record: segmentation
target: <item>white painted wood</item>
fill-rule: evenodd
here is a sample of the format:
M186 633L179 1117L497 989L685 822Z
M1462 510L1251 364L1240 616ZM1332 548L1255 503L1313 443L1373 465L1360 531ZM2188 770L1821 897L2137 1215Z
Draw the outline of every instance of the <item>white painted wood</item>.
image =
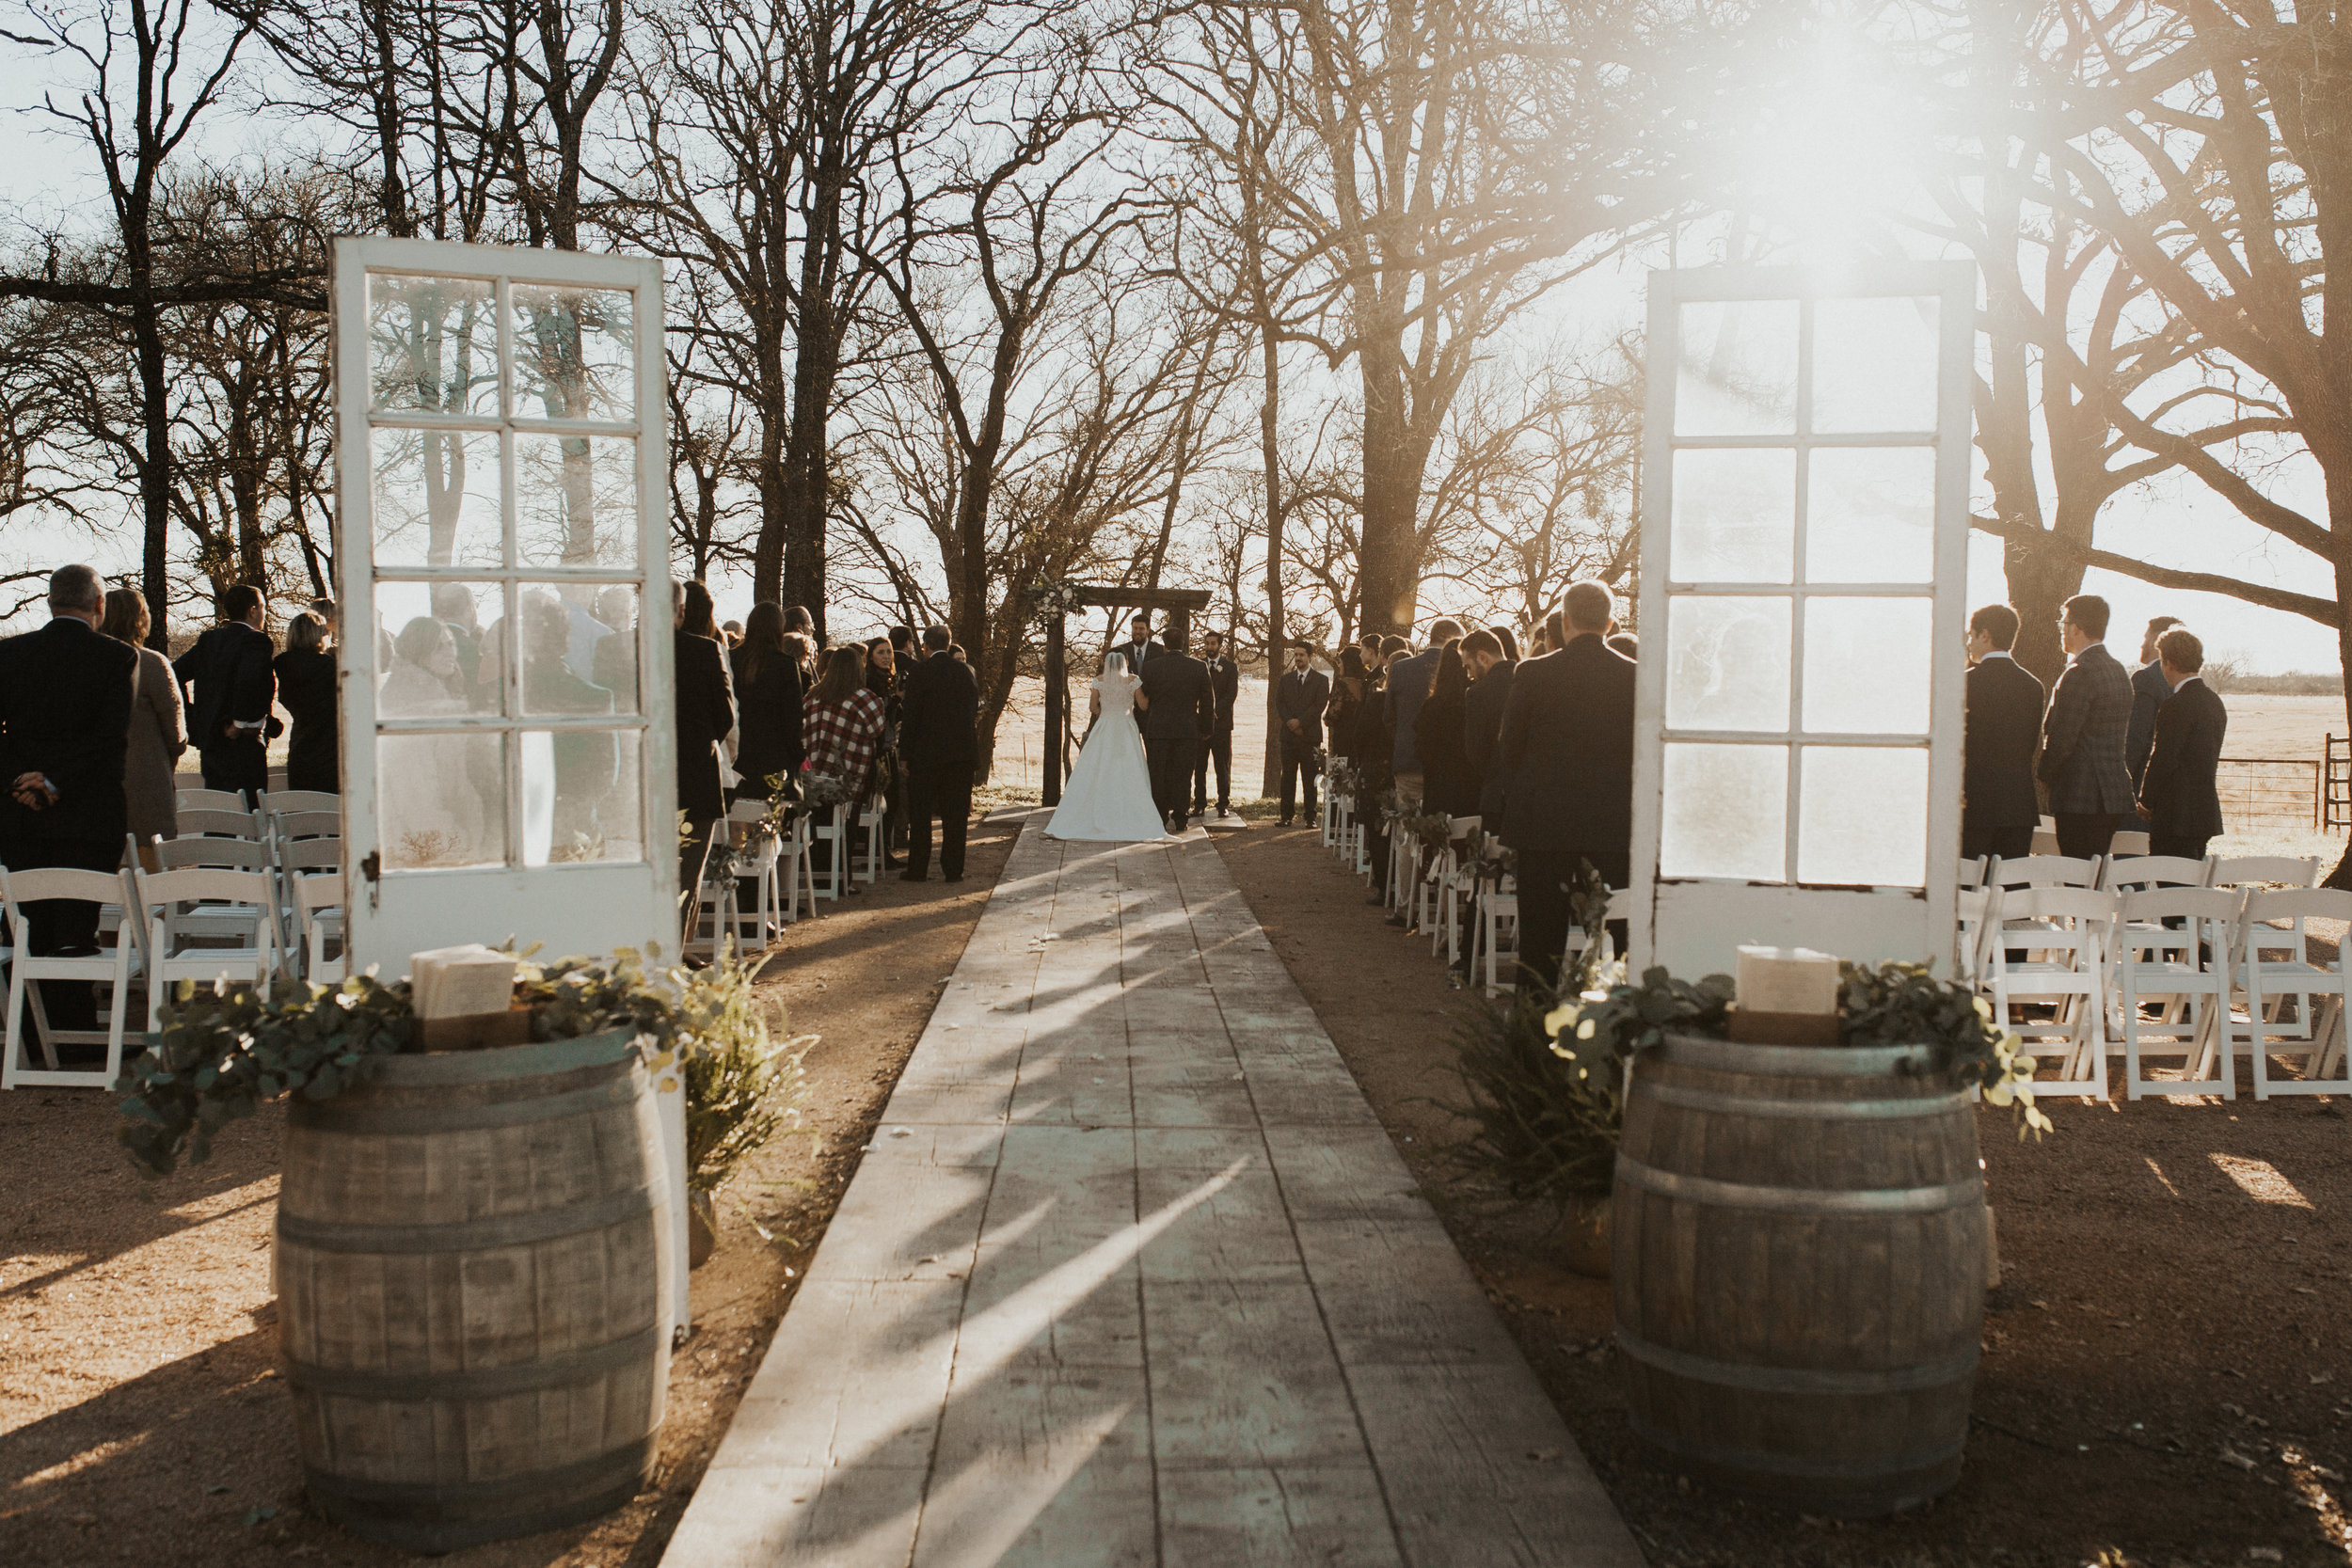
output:
M1680 976L1729 972L1741 943L1811 947L1858 960L1932 958L1946 974L1954 960L1963 716L1971 354L1976 273L1966 262L1919 262L1864 267L1833 282L1791 268L1718 268L1652 273L1639 626L1644 648L1638 670L1631 879L1631 968L1661 963ZM1915 885L1866 887L1808 884L1798 879L1803 748L1825 743L1926 752L1925 864ZM1831 449L1932 447L1934 508L1930 584L1807 581L1805 546L1812 454ZM1822 300L1931 295L1938 301L1933 430L1817 433L1810 426L1816 378L1812 324ZM1807 611L1842 599L1917 598L1931 622L1925 729L1911 735L1826 733L1803 729ZM1777 875L1756 865L1740 877L1666 876L1660 855L1666 809L1668 740L1785 747L1787 814ZM1794 429L1782 434L1677 435L1676 419L1683 305L1709 301L1787 301L1799 314ZM1670 632L1671 606L1732 595L1787 598L1791 608L1787 726L1779 729L1668 729L1667 690L1676 650ZM1672 525L1677 451L1785 451L1793 453L1796 521L1788 579L1701 580L1677 568Z

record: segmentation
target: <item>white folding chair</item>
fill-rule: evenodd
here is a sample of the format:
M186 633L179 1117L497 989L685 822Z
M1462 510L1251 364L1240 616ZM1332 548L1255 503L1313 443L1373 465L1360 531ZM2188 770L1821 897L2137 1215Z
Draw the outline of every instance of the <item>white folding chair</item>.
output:
M183 808L175 814L180 836L215 835L260 841L264 834L260 814L254 811L214 808Z
M1963 888L1975 888L1986 885L1986 875L1994 857L1982 856L1970 859L1963 859L1959 865L1958 885Z
M2252 857L2217 857L2210 860L2209 886L2220 887L2275 886L2287 889L2316 888L2322 873L2319 857L2256 856Z
M2189 885L2122 893L2119 902L2114 966L2115 989L2124 1050L2127 1098L2137 1101L2151 1091L2162 1094L2228 1093L2228 1072L2210 1076L2215 1045L2229 1022L2232 955L2242 895ZM2150 1054L2179 1057L2183 1075L2176 1080L2151 1080L2143 1069L2143 1058ZM2150 1001L2159 1005L2155 1018L2142 1017L2142 1006Z
M344 948L343 889L341 872L293 873L285 878L299 936L304 978L314 984L338 985L345 976ZM331 942L336 950L330 958L326 950Z
M1980 988L1983 975L1983 953L1988 927L1994 921L2000 890L1979 883L1961 886L1957 898L1957 925L1954 959L1956 977L1963 984Z
M326 811L340 814L342 808L340 795L332 792L303 790L279 790L265 793L261 805L265 813L278 814L291 812Z
M2038 1095L2078 1093L2104 1100L2106 1093L2106 1027L2109 953L2117 896L2090 888L2049 886L2005 890L2000 896L1998 927L1988 934L1984 961L1996 1020L2020 1037L2024 1052L2032 1057L2061 1057L2060 1079L2035 1084ZM2012 1008L2047 1003L2050 1018L2012 1018ZM2008 955L2019 947L2026 950L2026 958L2012 961Z
M2151 847L2149 832L2137 831L2119 831L2112 833L2106 853L2108 858L2119 857L2139 857L2149 855Z
M11 933L4 1060L0 1060L0 1091L24 1085L110 1088L121 1074L129 984L143 972L135 952L137 920L122 920L114 933L112 950L90 955L35 956L28 951L30 927L23 906L57 898L130 907L134 902L128 872L107 873L71 868L38 868L11 872L0 866L0 907L5 907ZM37 981L51 979L72 983L105 982L112 988L105 1031L59 1030L51 1026ZM66 1069L58 1063L56 1045L103 1043L107 1051L102 1069ZM41 1068L24 1062L29 1043L22 1037L28 988L32 1012L40 1036Z
M342 837L342 816L340 810L299 810L269 813L269 820L280 840L290 842L309 838L326 837L338 838Z
M848 885L850 839L848 828L850 805L841 803L817 809L809 818L809 848L812 859L811 903L818 896L838 901ZM828 845L827 868L821 875L813 871L813 851L818 841Z
M1435 926L1432 932L1432 954L1443 943L1450 968L1460 962L1462 895L1470 891L1475 879L1461 864L1460 848L1470 833L1480 829L1481 818L1475 816L1450 818L1448 846L1441 859L1435 894Z
M2273 892L2248 892L2239 923L2232 978L2246 996L2247 1043L2255 1099L2265 1100L2274 1094L2352 1094L2352 1079L2346 1076L2344 1022L2347 975L2352 973L2343 942L2330 962L2320 962L2312 949L2307 921L2352 922L2352 891L2308 888ZM2298 1078L2275 1079L2269 1067L2272 1056L2296 1059ZM2289 1022L2280 1004L2292 998L2297 1015ZM2222 1076L2234 1086L2234 1068L2225 1059ZM2235 1053L2236 1025L2230 1025L2231 1052Z
M1563 973L1584 952L1592 939L1584 927L1571 923L1566 935L1563 961ZM1627 916L1627 892L1613 889L1604 911L1604 919L1621 919ZM1614 957L1613 938L1604 928L1599 939L1601 945L1601 961L1605 963Z
M268 847L256 840L198 835L157 841L153 846L162 871L201 867L255 871L266 870L272 863Z
M2026 858L2007 860L1992 856L1986 876L1989 884L2007 890L2056 887L2097 888L2103 863L2099 857L2084 858L2037 854ZM2005 902L2003 918L2009 950L2033 948L2031 924L2017 916Z
M768 816L769 801L753 798L736 801L730 808L727 820L736 845L752 849L743 871L754 881L750 914L742 914L739 891L737 924L738 946L743 949L765 948L783 924L779 907L778 868L785 857L786 835L761 831L755 838L752 836Z
M160 1028L160 1006L182 978L207 985L226 978L262 984L282 963L272 877L266 872L196 867L151 874L137 869L132 873L143 919L143 956L148 980L150 1031ZM229 945L206 945L226 936Z
M886 851L885 830L888 807L886 797L878 794L857 811L856 823L865 835L861 866L856 873L859 880L872 884L878 879Z
M220 810L246 813L251 809L242 792L198 787L186 787L178 789L176 799L178 809L183 812L193 810Z
M1504 877L1481 891L1479 897L1480 938L1485 958L1485 989L1489 997L1516 988L1518 920L1518 902L1515 879Z

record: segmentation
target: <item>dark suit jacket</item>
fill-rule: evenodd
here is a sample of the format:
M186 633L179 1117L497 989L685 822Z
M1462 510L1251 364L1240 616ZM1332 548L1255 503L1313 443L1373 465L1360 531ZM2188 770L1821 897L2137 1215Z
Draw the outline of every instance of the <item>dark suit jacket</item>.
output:
M1128 641L1114 645L1105 652L1121 654L1126 657L1129 673L1139 676L1145 664L1166 654L1168 650L1155 641L1147 641L1140 644Z
M957 660L949 651L938 651L927 655L905 680L899 736L900 755L910 774L959 767L975 769L978 757L977 724L978 702L976 677L969 666Z
M57 799L40 811L28 811L0 792L0 817L8 831L0 850L27 840L109 842L118 851L127 830L123 770L138 662L136 650L72 617L57 617L40 629L0 641L0 787L28 770L44 774L57 792Z
M242 623L231 622L207 629L172 666L187 701L189 739L201 752L225 742L224 727L230 722L264 721L265 731L250 732L257 736L266 732L276 693L273 646L267 634Z
M1505 808L1505 774L1497 755L1502 722L1516 665L1506 662L1495 665L1488 673L1471 683L1466 702L1465 735L1467 758L1472 774L1478 782L1479 813L1483 829L1490 833L1499 830Z
M1635 666L1593 633L1575 636L1563 651L1520 662L1513 674L1499 733L1497 754L1506 777L1502 836L1506 844L1521 851L1626 855L1630 848L1630 805L1635 711Z
M1311 668L1303 673L1286 668L1276 680L1276 719L1284 757L1306 758L1324 743L1323 716L1329 700L1330 685L1327 675ZM1300 732L1294 735L1287 726L1292 719L1300 721Z
M1215 659L1203 661L1209 670L1216 709L1214 734L1229 734L1232 727L1238 692L1239 673L1237 664L1229 657L1220 656Z
M1963 795L1963 832L2000 827L2034 827L2040 816L2033 772L2043 716L2044 690L2039 680L2010 657L1995 656L1984 658L1967 673L1965 694Z
M1385 702L1386 717L1393 731L1391 764L1398 775L1422 771L1414 727L1419 712L1430 690L1442 651L1433 648L1393 662L1389 666Z
M2227 714L2223 699L2194 675L2184 683L2158 709L2140 797L2153 834L2208 839L2225 831L2215 780L2226 733Z
M2125 766L2136 789L2141 784L2151 749L2157 711L2173 694L2162 673L2161 660L2153 660L2131 672L2134 699L2125 749Z
M735 727L735 715L720 647L716 641L682 630L674 630L674 648L677 748L677 804L692 820L711 820L725 811L718 746Z
M747 649L739 646L730 653L740 726L736 765L745 790L765 795L770 775L797 773L803 757L802 732L803 684L798 662L789 650L764 649L755 676L748 673Z
M2060 675L2045 711L2037 777L2049 786L2049 809L2053 814L2122 815L2133 810L2133 790L2123 760L2133 698L2130 676L2103 644L2092 644L2076 657Z
M1138 672L1142 693L1148 701L1143 732L1146 739L1202 739L1212 735L1215 721L1215 699L1207 667L1198 658L1163 648Z

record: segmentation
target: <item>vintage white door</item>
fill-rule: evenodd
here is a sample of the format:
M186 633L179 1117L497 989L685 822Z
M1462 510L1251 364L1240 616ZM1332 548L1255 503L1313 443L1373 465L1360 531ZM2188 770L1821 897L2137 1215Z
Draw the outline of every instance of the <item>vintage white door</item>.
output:
M1968 263L1892 264L1825 284L1791 269L1706 269L1653 273L1650 296L1634 809L1632 958L1687 976L1730 971L1740 943L1800 944L1858 960L1931 959L1950 974L1959 832L1974 270Z
M350 949L355 964L403 974L410 952L466 941L539 942L546 958L675 941L676 857L660 264L644 259L378 238L345 238L335 245L335 309L342 740Z

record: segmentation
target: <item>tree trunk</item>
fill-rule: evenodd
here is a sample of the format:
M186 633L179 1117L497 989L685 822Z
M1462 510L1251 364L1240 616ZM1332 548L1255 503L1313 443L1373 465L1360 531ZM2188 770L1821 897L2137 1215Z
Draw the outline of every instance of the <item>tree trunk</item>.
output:
M1417 515L1420 470L1408 461L1403 372L1383 362L1386 356L1368 347L1362 351L1363 423L1361 537L1358 578L1359 625L1367 630L1408 635L1417 617L1418 570Z
M169 503L172 479L167 410L166 404L166 364L157 309L150 303L132 308L141 395L144 453L139 474L143 533L143 589L151 615L150 646L167 652L171 582L168 562ZM151 279L151 268L142 264L134 271L135 284L142 286Z
M1279 343L1271 329L1261 332L1263 385L1260 421L1261 453L1265 496L1267 625L1266 738L1263 767L1263 796L1271 799L1279 795L1280 776L1280 724L1277 710L1278 679L1285 665L1285 605L1282 574L1283 502L1279 467Z

